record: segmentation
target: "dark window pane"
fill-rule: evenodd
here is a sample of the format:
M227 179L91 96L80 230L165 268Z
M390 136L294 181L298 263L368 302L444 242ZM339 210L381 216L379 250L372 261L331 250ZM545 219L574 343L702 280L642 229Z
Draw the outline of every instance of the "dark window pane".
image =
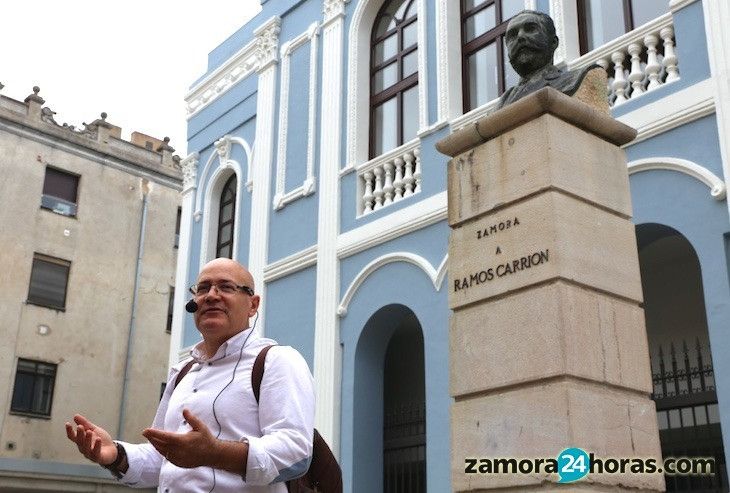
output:
M416 50L403 57L402 61L403 67L403 79L417 72L418 68L418 51Z
M50 261L41 257L36 256L33 261L28 298L28 301L40 305L56 308L64 308L66 295L67 283L70 263L66 261Z
M508 21L512 17L524 9L524 2L520 0L502 0L501 7L501 21Z
M233 225L230 223L223 226L222 227L220 231L219 242L222 243L226 243L230 241L232 236L232 233Z
M46 416L50 415L56 371L56 365L20 359L18 363L11 405L11 411Z
M43 194L59 198L69 202L75 204L77 200L77 196L78 176L60 171L53 168L47 167L46 170L43 190Z
M417 22L413 22L407 26L402 30L402 45L403 49L408 48L417 43Z
M166 329L167 333L171 332L173 316L175 290L175 289L172 285L170 289L168 301L167 320Z
M377 94L386 88L390 87L398 81L398 76L397 63L395 62L376 72L373 77L373 94Z
M470 101L470 110L482 105L498 97L498 82L497 51L496 44L493 43L480 50L468 58L468 77Z
M476 7L481 5L487 2L489 0L464 0L464 11L469 11Z
M632 3L632 11L634 28L638 27L668 12L668 2L665 0L634 0Z
M221 246L218 251L217 253L217 257L222 257L231 258L232 256L231 244L226 244L228 245Z
M483 10L482 10L466 19L464 28L465 30L465 43L483 34L496 27L496 7L493 5Z
M586 19L586 37L588 44L587 49L590 51L625 33L625 19L623 7L623 0L582 0L584 4Z
M376 66L381 64L381 63L397 54L398 50L398 37L396 33L376 44L374 48L374 56L373 65Z
M216 257L226 257L231 258L232 253L232 234L234 229L235 219L235 208L237 179L235 173L227 181L224 186L221 196L218 221L216 251Z
M418 86L414 86L403 93L403 111L402 115L403 123L403 143L407 142L416 137L418 129L419 118L418 95Z
M400 3L400 5L394 16L397 21L401 21L413 15L415 8L408 8L412 6L411 5L417 3L412 0L403 0L402 2L394 1L393 4L397 4Z
M397 125L397 98L393 98L376 107L374 111L373 125L374 139L374 154L379 155L398 146Z
M234 203L230 202L226 204L221 208L220 217L220 222L229 221L233 219Z
M381 36L395 27L396 23L395 24L395 19L393 19L391 15L385 15L380 17L376 24L375 32L375 36L377 37Z

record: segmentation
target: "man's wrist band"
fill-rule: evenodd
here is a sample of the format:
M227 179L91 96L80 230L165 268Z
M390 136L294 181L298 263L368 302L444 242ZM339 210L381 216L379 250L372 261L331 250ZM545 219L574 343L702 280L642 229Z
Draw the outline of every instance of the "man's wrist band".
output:
M119 469L123 462L126 458L126 451L120 443L116 442L115 443L117 451L117 456L115 461L110 464L101 466L107 469L118 479L119 479L124 475Z

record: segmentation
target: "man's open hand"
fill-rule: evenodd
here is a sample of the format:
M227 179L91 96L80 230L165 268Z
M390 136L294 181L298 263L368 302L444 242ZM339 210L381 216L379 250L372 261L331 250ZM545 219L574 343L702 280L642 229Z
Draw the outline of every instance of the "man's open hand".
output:
M191 468L205 465L210 466L216 463L219 441L214 437L205 424L188 410L184 408L183 416L192 429L186 433L174 433L152 428L147 428L142 433L157 450L162 455L171 463L181 468Z
M65 423L67 437L76 444L80 452L88 459L98 464L105 465L113 463L117 457L117 451L116 446L108 432L102 428L97 426L81 415L75 415L74 420L76 427L72 424L68 422Z

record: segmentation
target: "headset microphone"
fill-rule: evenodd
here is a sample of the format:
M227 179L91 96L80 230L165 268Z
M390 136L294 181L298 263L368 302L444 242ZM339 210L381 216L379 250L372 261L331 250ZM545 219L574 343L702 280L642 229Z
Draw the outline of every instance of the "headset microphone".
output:
M190 313L194 313L199 309L199 305L194 301L196 300L191 299L185 306L186 311Z

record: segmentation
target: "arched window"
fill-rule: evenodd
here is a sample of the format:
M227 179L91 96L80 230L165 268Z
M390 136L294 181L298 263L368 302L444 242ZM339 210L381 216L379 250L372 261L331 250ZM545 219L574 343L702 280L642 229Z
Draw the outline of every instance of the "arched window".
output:
M217 234L216 253L216 258L221 257L225 257L232 258L234 233L236 193L237 181L235 173L226 182L221 193L219 209Z
M370 106L371 110L370 147L370 158L375 157L416 137L419 120L418 83L418 32L417 19L418 9L416 0L392 0L385 3L376 16L371 39L371 61L370 84L371 89Z
M465 113L499 97L506 89L514 85L519 81L519 77L514 71L509 63L507 52L504 46L504 37L509 19L525 8L522 1L508 0L461 0L462 24L463 109Z

